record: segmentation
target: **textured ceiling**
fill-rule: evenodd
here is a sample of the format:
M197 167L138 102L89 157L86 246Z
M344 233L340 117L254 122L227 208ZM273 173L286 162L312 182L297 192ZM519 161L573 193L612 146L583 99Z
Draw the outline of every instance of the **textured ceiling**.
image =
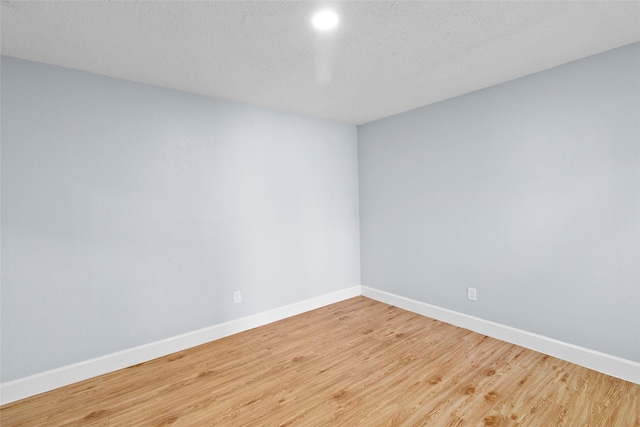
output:
M498 2L406 2L366 2L204 2L182 1L152 2L47 2L1 1L1 48L2 54L170 88L356 124L360 124L499 83L640 40L640 2ZM323 6L333 8L342 17L337 32L317 34L310 26L311 15Z

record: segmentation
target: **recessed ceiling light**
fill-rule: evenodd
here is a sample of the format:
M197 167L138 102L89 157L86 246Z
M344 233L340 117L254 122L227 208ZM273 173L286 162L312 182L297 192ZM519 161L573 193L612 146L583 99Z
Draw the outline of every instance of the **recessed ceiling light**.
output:
M319 12L314 15L312 19L312 22L315 27L320 30L329 30L334 28L337 26L339 19L336 13L329 11L322 11L324 12Z

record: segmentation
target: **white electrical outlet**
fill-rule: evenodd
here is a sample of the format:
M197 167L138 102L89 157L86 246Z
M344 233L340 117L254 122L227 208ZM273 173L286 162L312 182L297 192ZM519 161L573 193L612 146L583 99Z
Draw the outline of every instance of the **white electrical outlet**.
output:
M468 300L472 301L476 301L476 288L467 287L467 296Z
M242 295L240 291L234 291L233 295L234 303L240 303L242 299Z

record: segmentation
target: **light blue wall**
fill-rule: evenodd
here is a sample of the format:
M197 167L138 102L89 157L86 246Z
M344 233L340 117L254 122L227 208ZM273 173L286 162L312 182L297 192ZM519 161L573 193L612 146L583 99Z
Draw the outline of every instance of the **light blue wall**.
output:
M640 44L634 44L500 85L364 125L358 126L362 285L368 286L635 361L640 361ZM466 287L477 287L478 302L466 301Z
M321 295L359 285L359 243L356 127L173 91L2 56L1 81L2 195L1 382L8 381ZM233 290L243 291L243 303L233 305Z
M1 183L2 189L1 382L9 381L360 284L640 362L640 44L635 44L461 97L360 126L351 126L178 92L10 58L1 57ZM478 303L466 301L466 286L478 288ZM232 291L243 290L243 304L232 304ZM360 182L360 218L358 211L358 170Z

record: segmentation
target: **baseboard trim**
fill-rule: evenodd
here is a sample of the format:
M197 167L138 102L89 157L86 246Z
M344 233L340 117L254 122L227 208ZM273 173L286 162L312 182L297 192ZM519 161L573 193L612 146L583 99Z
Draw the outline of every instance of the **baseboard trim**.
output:
M640 385L640 363L599 352L532 333L508 326L450 310L364 286L362 286L362 295L366 297L463 328L552 356L618 378L635 383Z
M0 401L2 405L91 378L141 363L257 327L261 326L360 295L482 334L562 359L633 383L640 384L640 363L628 360L546 337L515 328L364 286L355 286L349 288L231 321L215 325L185 334L70 365L12 381L0 384Z
M360 285L316 297L246 317L215 325L188 333L81 362L5 383L0 384L0 404L6 404L74 383L111 372L128 367L160 357L267 324L360 295L361 291Z

